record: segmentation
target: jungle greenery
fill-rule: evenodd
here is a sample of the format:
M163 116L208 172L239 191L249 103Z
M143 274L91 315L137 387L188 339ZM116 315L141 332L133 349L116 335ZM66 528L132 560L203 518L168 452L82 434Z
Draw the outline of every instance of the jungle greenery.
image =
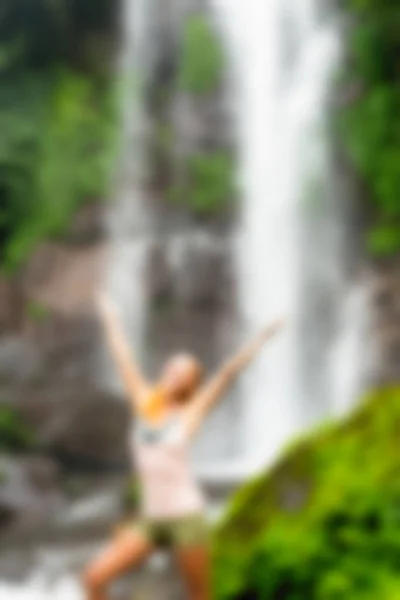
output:
M2 4L0 16L0 128L2 133L0 143L0 265L3 271L14 271L29 254L40 239L61 233L67 227L74 212L81 203L102 197L106 194L112 168L115 131L114 97L109 60L104 55L104 46L110 54L112 46L115 8L110 0L53 0L14 0Z
M219 86L224 69L224 57L222 47L219 39L217 35L213 30L209 22L205 17L196 15L188 18L184 26L183 39L178 77L178 84L181 89L185 90L197 95L203 95L216 90Z
M368 245L371 253L382 256L391 255L400 249L400 64L398 58L400 54L400 4L387 0L345 0L344 4L352 19L352 27L350 37L349 61L346 68L345 78L357 91L352 101L348 103L341 116L341 130L349 156L364 183L369 207L371 227L368 236Z
M227 151L220 149L204 151L199 151L188 157L181 167L184 182L171 188L170 196L173 200L187 205L195 213L201 216L211 216L224 210L229 204L235 194L234 177L234 161ZM183 39L177 77L178 88L191 94L194 101L208 96L219 89L225 68L225 58L221 42L208 19L200 15L196 15L188 18L184 26Z
M234 176L234 162L229 153L222 151L215 151L206 153L198 153L188 158L184 166L185 170L185 182L181 185L172 188L170 194L172 200L177 203L188 205L193 212L200 216L212 216L220 213L232 204L232 199L235 195Z
M267 600L340 600L344 598L355 600L394 600L400 598L400 456L398 450L400 430L400 387L373 391L360 407L345 422L328 426L293 445L269 473L263 475L243 488L234 499L225 518L218 526L215 538L215 599L220 600L262 599Z
M7 451L19 451L31 448L34 443L34 436L30 430L15 411L8 407L0 406L0 452Z

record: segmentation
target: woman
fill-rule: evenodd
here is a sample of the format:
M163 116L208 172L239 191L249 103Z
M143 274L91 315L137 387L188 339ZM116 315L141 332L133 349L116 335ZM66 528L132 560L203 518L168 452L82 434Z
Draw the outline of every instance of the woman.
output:
M202 368L197 359L188 354L180 354L173 357L166 363L157 386L153 386L144 378L132 357L112 305L106 298L100 297L98 305L110 348L123 381L135 418L135 423L131 443L141 483L142 504L140 520L120 531L109 545L87 569L83 577L88 600L106 600L106 587L118 577L143 562L157 546L166 543L174 548L190 600L210 600L210 564L204 499L190 471L188 446L206 416L237 376L258 352L266 341L280 329L281 322L275 323L261 332L258 337L225 363L211 380L200 386Z

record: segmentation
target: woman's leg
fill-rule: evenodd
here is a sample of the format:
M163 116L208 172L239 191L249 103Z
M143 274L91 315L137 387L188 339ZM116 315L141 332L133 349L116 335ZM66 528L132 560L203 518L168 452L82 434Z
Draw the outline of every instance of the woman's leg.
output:
M83 575L83 581L87 596L87 600L106 600L106 590L107 586L121 575L128 571L132 568L140 565L152 550L152 546L151 542L146 535L140 528L136 529L133 527L120 532L115 538L86 569Z
M180 569L189 594L189 600L211 600L211 580L210 553L207 545L200 545L198 546L182 546L177 549L177 556Z

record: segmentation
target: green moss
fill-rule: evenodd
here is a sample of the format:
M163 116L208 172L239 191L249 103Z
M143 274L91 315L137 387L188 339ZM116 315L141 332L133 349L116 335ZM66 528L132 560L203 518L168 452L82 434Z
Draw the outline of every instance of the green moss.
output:
M214 91L220 83L224 65L224 58L221 44L209 23L204 17L198 16L191 16L185 24L182 49L182 56L178 76L178 84L180 88L198 95L203 95Z
M0 451L15 451L29 449L34 443L34 437L32 433L15 411L10 408L0 407Z
M344 598L374 600L398 598L400 590L400 459L398 448L400 429L400 388L374 391L356 412L342 423L331 425L296 443L270 472L249 483L235 497L225 517L217 528L215 550L216 599L221 600L247 598L313 600L332 600Z

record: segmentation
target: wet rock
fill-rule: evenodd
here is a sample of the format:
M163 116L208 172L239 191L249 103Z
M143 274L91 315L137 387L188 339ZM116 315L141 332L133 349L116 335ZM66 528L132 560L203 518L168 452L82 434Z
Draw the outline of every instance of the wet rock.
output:
M103 345L98 321L93 308L93 298L102 268L105 247L94 244L84 246L67 244L63 242L41 243L18 276L18 281L13 284L24 299L23 310L20 315L21 326L10 335L0 337L0 401L16 409L33 433L39 447L53 449L65 456L83 457L100 462L124 457L124 431L128 423L124 405L105 389L99 389L98 382L102 367L98 351Z
M0 341L0 399L16 409L26 425L30 428L39 447L53 450L66 456L73 456L76 461L81 457L94 464L112 461L125 461L126 431L129 425L126 405L112 393L100 387L97 381L101 366L98 354L99 340L99 329L92 317L81 316L73 319L52 318L37 331L36 340L27 340L20 338Z
M62 505L62 496L59 489L60 475L56 463L50 459L42 457L9 457L3 456L0 460L0 524L7 525L23 521L34 521L47 518L49 514L54 511Z
M224 238L199 230L187 235L173 236L154 244L149 256L148 281L150 297L156 302L164 299L181 306L221 305L229 306L235 294L234 271L231 254L231 244L229 238Z
M65 398L59 408L48 421L40 433L41 439L45 446L54 449L66 457L74 457L82 463L86 462L88 466L105 463L118 464L125 461L127 457L126 447L127 443L127 436L130 425L130 417L127 406L122 402L113 398L108 394L99 392L97 394L92 390L83 390L79 396Z
M102 466L126 464L126 442L127 432L130 426L130 417L126 403L104 390L96 389L94 384L90 387L81 387L73 385L58 387L56 381L46 386L32 389L30 393L26 390L20 390L13 396L13 404L29 428L33 430L36 442L40 448L54 452L64 461L74 467L78 466L98 468Z
M95 244L81 247L58 242L47 242L40 245L21 272L20 277L20 284L23 289L24 295L28 304L33 302L41 305L48 313L75 317L88 312L93 305L93 295L104 267L105 253L105 246L101 244Z
M2 501L0 493L0 529L5 527L11 525L12 522L15 516L15 511L13 507L10 502L6 502Z
M86 205L78 211L70 227L67 235L65 236L65 240L70 243L80 245L92 245L102 241L105 236L105 226L103 211L103 205L99 202L94 202Z
M0 334L6 334L14 330L17 326L19 322L21 310L22 300L17 284L12 280L0 275Z
M370 336L375 358L374 363L371 368L373 381L374 384L384 385L399 381L400 375L400 329L399 325L400 313L400 271L398 259L393 258L389 264L381 265L377 264L374 266L371 287L371 309L372 315Z
M149 297L151 311L147 332L148 345L153 350L148 358L151 370L159 368L164 357L178 349L187 348L199 354L207 364L213 364L230 346L234 329L235 316L235 287L229 241L218 238L203 232L196 232L191 235L171 237L156 244L150 256L148 275Z
M15 335L6 337L0 338L0 382L13 382L19 384L30 380L38 371L42 363L40 354L31 342Z
M177 154L182 157L195 154L200 151L215 149L228 149L231 145L229 133L229 122L227 118L227 112L220 91L200 99L190 94L183 93L175 95L171 111L171 118L177 141Z

